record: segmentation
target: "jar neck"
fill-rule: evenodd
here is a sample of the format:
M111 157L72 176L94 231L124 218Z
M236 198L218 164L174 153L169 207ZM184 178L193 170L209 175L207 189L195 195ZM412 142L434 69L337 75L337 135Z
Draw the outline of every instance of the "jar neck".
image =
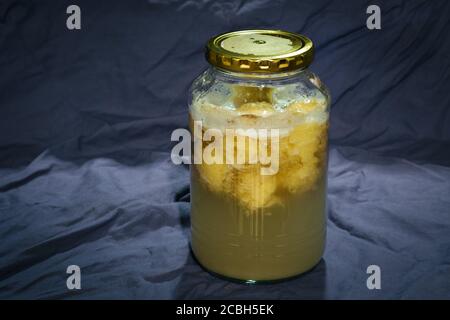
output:
M215 76L231 79L257 80L281 80L288 79L300 76L308 70L307 68L300 69L292 71L287 72L269 73L253 73L235 72L222 69L218 68L214 66L210 66L211 70L217 75Z

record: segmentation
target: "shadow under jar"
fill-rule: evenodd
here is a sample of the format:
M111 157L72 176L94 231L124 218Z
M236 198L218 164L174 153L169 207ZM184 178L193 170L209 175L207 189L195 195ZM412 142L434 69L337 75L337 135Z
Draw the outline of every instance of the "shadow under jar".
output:
M326 201L327 139L330 97L326 88L314 74L307 70L313 56L313 43L307 38L298 34L275 30L247 30L222 34L208 41L206 56L211 66L195 80L191 88L190 112L190 127L193 139L193 163L191 167L191 244L195 257L205 269L220 276L249 283L272 281L293 277L309 270L319 262L324 251L326 231Z

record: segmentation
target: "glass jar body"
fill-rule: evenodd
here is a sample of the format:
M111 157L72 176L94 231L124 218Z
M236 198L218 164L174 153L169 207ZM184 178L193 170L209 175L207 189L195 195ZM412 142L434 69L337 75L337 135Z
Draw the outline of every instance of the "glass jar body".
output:
M307 271L317 264L324 251L326 228L326 196L327 140L330 97L327 90L316 76L307 70L281 74L266 75L229 73L211 67L196 79L192 85L189 109L190 115L190 127L193 139L193 163L191 167L191 247L198 261L208 270L219 275L248 282L271 281L292 277Z

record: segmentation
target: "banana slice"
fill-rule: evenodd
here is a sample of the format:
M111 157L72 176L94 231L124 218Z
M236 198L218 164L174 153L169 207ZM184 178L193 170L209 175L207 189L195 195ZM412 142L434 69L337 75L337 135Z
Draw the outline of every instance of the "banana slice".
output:
M234 198L238 200L242 204L251 211L271 206L279 201L275 194L277 187L277 182L275 174L270 176L260 174L260 165L250 165L245 168L234 172L235 176L233 180L234 186Z
M246 115L265 116L273 113L275 111L274 110L271 104L267 102L250 102L241 105L238 110L240 115Z
M224 192L224 183L227 176L230 172L228 165L224 164L207 164L204 163L195 165L198 171L201 178L205 183L210 190L216 193Z
M325 153L327 136L327 128L326 124L310 123L305 123L294 129L286 139L280 143L281 148L280 157L280 182L282 187L292 193L306 192L315 188L317 181L320 177L323 171L323 162L324 164L323 154Z
M311 163L304 165L301 162L296 164L292 164L288 166L288 170L282 171L279 178L283 180L282 185L289 193L293 194L306 192L314 189L316 186L318 178L321 176L321 172L319 168Z
M300 101L292 103L287 107L287 111L294 113L301 113L306 114L310 112L311 112L324 104L319 103L319 101L315 99L311 99L311 100Z
M264 102L272 104L273 100L273 88L262 87L246 86L241 86L235 85L232 90L233 94L233 102L236 108L240 108L244 104L255 102Z

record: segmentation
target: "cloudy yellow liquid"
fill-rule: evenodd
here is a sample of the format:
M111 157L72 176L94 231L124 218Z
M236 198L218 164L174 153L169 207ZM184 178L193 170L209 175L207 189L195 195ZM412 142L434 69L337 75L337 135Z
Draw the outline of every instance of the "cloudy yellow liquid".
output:
M281 119L285 126L279 141L279 171L273 175L261 175L260 164L233 165L229 164L200 164L192 165L191 174L191 211L192 249L198 261L208 270L226 277L247 281L269 281L292 277L307 271L319 262L324 250L326 223L325 205L326 201L326 170L327 120L313 121L306 121L305 113L317 108L317 104L293 104L282 119L277 115L273 117L262 117L262 112L269 102L260 102L241 106L241 112L247 107L254 111L253 117L237 117L238 126L264 126L264 122L277 126L277 122ZM191 120L212 120L207 118L208 109L199 107L196 113L191 115ZM228 116L227 126L233 125ZM227 117L213 112L216 117Z

